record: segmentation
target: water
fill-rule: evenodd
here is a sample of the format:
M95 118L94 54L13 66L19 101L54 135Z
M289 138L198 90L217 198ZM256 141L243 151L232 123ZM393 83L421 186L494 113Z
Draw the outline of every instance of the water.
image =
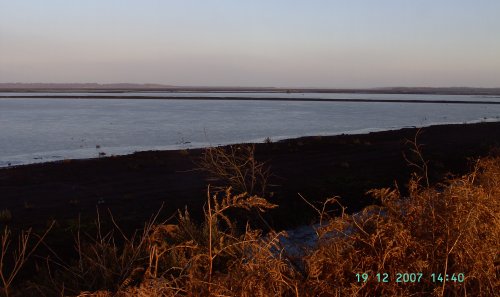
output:
M500 105L490 105L394 103L327 102L275 101L239 101L217 100L211 101L193 100L117 99L8 99L0 99L0 167L73 158L85 158L96 157L101 153L108 155L124 154L146 150L192 148L223 144L246 142L260 142L269 137L274 140L311 135L331 135L343 133L359 133L413 126L423 126L442 123L456 123L500 120ZM477 100L500 101L497 97L472 96L353 94L322 94L228 93L232 96L263 97L269 98L269 94L278 97L292 96L302 98L336 98L348 98L378 98L441 100ZM197 94L188 96L214 96L214 93Z
M48 92L44 93L24 92L0 92L0 97L46 96L78 96L82 97L97 96L104 98L112 96L120 96L133 98L139 96L148 96L152 98L158 97L162 98L169 97L198 97L202 98L225 97L258 98L270 98L303 99L311 98L312 99L351 99L384 100L427 100L482 101L489 101L500 102L500 96L488 95L436 95L430 94L426 95L418 94L373 94L351 93L294 93L272 92L207 92L203 93L197 92L156 92L153 91L149 92Z

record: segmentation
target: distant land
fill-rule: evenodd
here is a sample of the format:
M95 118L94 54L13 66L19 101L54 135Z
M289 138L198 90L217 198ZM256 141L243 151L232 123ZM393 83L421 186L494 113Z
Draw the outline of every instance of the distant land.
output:
M394 87L349 89L351 88L294 88L272 87L234 87L178 86L159 84L114 83L110 84L88 83L0 83L0 91L5 92L65 92L69 91L74 92L114 92L118 93L127 92L154 91L177 92L270 92L329 93L356 93L379 94L438 94L461 95L500 95L500 88L453 87Z

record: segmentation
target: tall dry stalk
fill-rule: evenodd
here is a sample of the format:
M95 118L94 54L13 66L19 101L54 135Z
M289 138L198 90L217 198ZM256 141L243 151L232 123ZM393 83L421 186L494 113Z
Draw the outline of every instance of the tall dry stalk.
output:
M15 279L30 257L43 241L54 225L54 221L46 231L40 236L33 235L31 228L27 230L22 230L18 237L18 243L17 248L12 253L12 262L7 265L7 257L10 251L11 237L11 230L6 226L1 237L0 264L0 279L2 283L1 289L3 292L4 296L8 297L10 292L11 287ZM29 246L30 240L33 236L38 237L32 247Z
M418 171L413 176L424 180L427 187L431 186L430 185L428 173L428 161L424 158L423 153L423 145L418 142L419 138L423 131L420 127L415 134L414 138L411 140L406 139L406 144L409 145L409 149L413 156L410 159L403 151L403 157L409 166L414 168Z
M217 193L212 195L209 188L207 192L207 207L205 211L205 220L201 229L193 225L186 211L184 214L179 213L179 223L176 227L160 228L154 237L151 248L160 259L156 258L153 262L159 264L162 277L169 276L162 283L159 288L154 289L155 296L170 296L174 293L203 296L231 296L249 284L250 278L255 286L260 281L263 292L269 290L291 290L293 279L284 276L285 271L291 270L273 252L273 248L278 251L278 234L274 234L267 239L263 238L260 232L251 230L249 225L243 234L238 234L234 228L233 223L227 214L228 210L236 208L248 210L255 209L262 212L277 207L263 198L246 194L232 194L229 188L223 193ZM262 273L264 268L263 263L270 263L266 268L266 274L278 268L283 272L275 271L276 275L264 281L254 276L256 272ZM152 292L152 288L142 287L138 289L130 288L131 292L144 294L145 291ZM264 290L266 282L270 284L268 288ZM234 287L237 282L239 290Z
M110 211L109 216L111 225L108 229L103 227L103 223L99 210L97 210L96 229L94 235L82 231L79 223L75 236L75 243L76 259L69 261L62 259L53 251L47 247L52 253L51 257L47 258L45 271L39 281L31 285L33 289L49 296L62 292L66 295L77 295L81 292L95 291L100 289L113 291L141 281L145 271L148 255L148 243L149 237L157 222L161 209L144 225L143 231L126 236L118 225Z
M225 147L211 147L206 149L198 163L199 169L208 173L212 182L213 181L220 184L211 188L216 191L222 191L230 186L236 193L248 193L252 195L256 195L265 196L267 190L268 182L270 175L270 170L266 163L259 161L255 159L255 145L232 145Z

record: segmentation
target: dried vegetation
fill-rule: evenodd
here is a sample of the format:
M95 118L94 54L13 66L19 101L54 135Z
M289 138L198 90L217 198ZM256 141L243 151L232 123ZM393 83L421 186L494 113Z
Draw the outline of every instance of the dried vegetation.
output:
M228 151L210 148L201 163L220 183L229 186L224 189L208 190L203 224L194 224L187 210L178 211L176 224L158 223L154 217L140 236L126 237L115 224L113 230L104 234L100 227L94 237L77 233L75 241L78 259L68 265L56 259L47 260L46 272L38 279L23 284L25 289L12 290L4 284L4 295L19 296L278 296L494 296L500 289L500 158L488 158L477 161L471 174L446 180L437 185L428 186L425 171L414 175L410 181L408 195L403 196L397 187L371 190L369 194L380 200L380 206L372 206L357 214L328 217L326 210L336 199L329 199L325 207L318 209L321 223L317 229L317 244L302 256L300 265L289 257L279 240L285 233L272 231L265 234L249 225L242 231L235 227L228 211L234 208L262 212L277 207L255 193L265 193L268 168L253 159L253 148L237 150L233 147ZM432 282L430 273L454 274L465 273L464 282L447 281ZM396 283L396 273L423 273L421 282ZM380 282L374 277L376 273L387 273L390 277L389 282ZM357 280L357 273L367 273L371 276L366 282Z
M361 213L354 215L345 214L332 220L318 230L319 246L306 259L308 271L308 290L312 295L365 296L411 296L416 294L422 296L494 296L500 289L500 158L478 161L472 173L465 176L448 180L434 187L421 186L421 178L415 175L410 181L408 197L402 197L397 188L371 190L369 193L381 201L381 206L368 207ZM397 273L422 273L423 277L420 282L397 283L395 278ZM465 273L464 283L444 279L443 282L432 282L431 273L446 275ZM358 282L355 273L368 273L372 277L366 282ZM390 278L388 283L378 282L376 273L388 273Z
M237 193L248 193L263 196L267 193L268 183L270 175L270 168L265 163L255 159L255 145L234 145L225 147L211 147L206 149L202 157L198 163L199 169L208 173L209 177L209 181L218 184L212 189L216 191L223 191L228 187L232 187Z

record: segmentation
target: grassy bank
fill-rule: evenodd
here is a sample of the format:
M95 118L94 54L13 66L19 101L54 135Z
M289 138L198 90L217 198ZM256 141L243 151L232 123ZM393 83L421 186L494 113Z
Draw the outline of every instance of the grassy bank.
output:
M245 213L265 221L263 213L281 207L268 200L270 192L265 186L269 175L264 163L255 161L252 148L236 150L216 149L207 150L199 164L219 187L208 187L202 222L193 222L187 209L180 209L176 216L167 222L160 220L157 213L138 234L129 235L121 229L112 216L100 214L93 229L79 226L74 230L74 257L66 258L51 252L50 246L43 246L43 237L24 235L18 243L7 231L2 236L2 254L1 263L3 295L9 296L492 296L500 290L500 157L490 157L476 161L471 172L462 176L447 178L438 183L429 182L429 168L416 143L414 154L406 159L416 168L404 194L396 187L373 189L367 192L379 203L365 208L359 213L348 215L337 198L326 199L322 204L305 201L317 214L315 227L317 244L298 255L289 253L280 243L279 238L286 235L283 231L263 230L244 218ZM34 257L34 272L30 278L22 275L23 264L38 243L50 254L45 257Z

